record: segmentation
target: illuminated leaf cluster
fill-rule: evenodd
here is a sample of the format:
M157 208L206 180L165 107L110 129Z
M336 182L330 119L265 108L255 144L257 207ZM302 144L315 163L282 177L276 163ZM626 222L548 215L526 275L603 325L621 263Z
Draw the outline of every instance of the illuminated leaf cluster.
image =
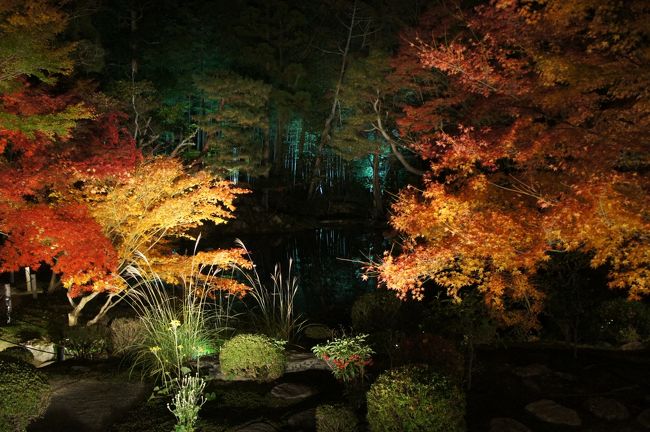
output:
M445 288L452 297L462 296L462 289L477 288L505 323L535 326L543 295L532 281L539 264L552 254L579 251L593 253L592 266L608 269L611 287L627 290L632 299L650 294L650 214L647 206L650 181L647 137L650 131L648 99L650 54L642 41L649 39L648 4L642 1L619 3L582 0L574 2L497 0L471 10L433 8L397 56L410 64L395 67L394 79L410 92L397 123L401 136L410 138L412 148L431 163L423 191L406 190L395 203L392 224L405 235L401 255L387 256L379 268L382 279L402 296L422 297L424 284L429 280ZM404 80L405 72L420 69L410 82Z

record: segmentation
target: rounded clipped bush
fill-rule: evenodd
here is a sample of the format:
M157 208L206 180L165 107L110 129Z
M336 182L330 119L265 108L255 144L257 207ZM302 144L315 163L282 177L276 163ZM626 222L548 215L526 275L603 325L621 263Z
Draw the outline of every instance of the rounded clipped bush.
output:
M221 371L226 377L235 378L244 378L262 381L271 381L277 379L284 373L286 360L282 343L262 335L248 334L240 334L225 342L221 349L219 356Z
M43 373L37 370L31 365L19 360L0 359L0 431L24 431L29 423L43 414L48 406L51 395L51 389L46 377Z
M377 290L361 295L354 303L351 310L351 318L354 329L359 332L371 332L388 328L394 328L401 303L394 293L386 290Z
M465 412L465 398L461 390L447 378L423 366L410 365L387 371L381 375L371 387L367 394L367 417L371 432L413 432L417 431L440 432L460 432L465 430L464 416Z
M144 343L146 335L146 329L144 324L140 318L115 318L110 325L111 347L112 354L122 355L126 354L137 349L140 345Z
M0 352L0 359L13 360L19 360L31 364L34 360L34 356L32 352L28 349L24 347L20 346L11 346Z
M359 429L358 424L358 420L354 412L350 408L339 405L319 405L316 409L315 418L316 416L316 432L357 432Z

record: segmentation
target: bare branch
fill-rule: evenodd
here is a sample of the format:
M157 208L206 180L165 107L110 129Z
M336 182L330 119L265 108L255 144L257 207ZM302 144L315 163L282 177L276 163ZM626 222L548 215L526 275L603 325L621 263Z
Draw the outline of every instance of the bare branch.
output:
M406 170L411 173L420 176L424 174L424 171L418 169L413 166L408 162L404 156L399 150L396 143L392 138L386 131L383 125L381 118L380 100L378 96L373 103L373 108L376 114L376 123L373 125L376 130L379 131L382 136L389 144L393 153Z

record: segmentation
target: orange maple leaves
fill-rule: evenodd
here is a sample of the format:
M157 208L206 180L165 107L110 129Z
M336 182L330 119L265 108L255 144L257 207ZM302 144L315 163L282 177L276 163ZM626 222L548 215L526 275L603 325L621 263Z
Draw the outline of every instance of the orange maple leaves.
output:
M541 309L542 294L532 281L538 266L552 252L582 251L593 253L592 266L608 268L611 287L625 289L633 299L650 294L650 212L647 206L650 183L645 173L650 165L646 138L650 132L647 98L640 97L650 88L649 56L639 41L640 34L647 38L647 28L640 25L650 12L642 1L629 2L636 15L617 9L623 6L588 0L573 8L573 3L551 0L532 7L526 2L496 1L472 10L445 10L443 5L425 16L421 27L432 35L432 39L414 39L403 47L401 58L415 59L430 76L409 83L420 90L421 101L406 103L403 117L397 121L402 136L409 137L413 149L432 163L423 191L404 191L394 206L393 225L405 235L401 255L387 257L379 267L381 279L402 296L421 298L427 280L445 288L451 297L461 295L463 289L478 289L506 324L536 325L535 317ZM399 66L396 74L409 69Z

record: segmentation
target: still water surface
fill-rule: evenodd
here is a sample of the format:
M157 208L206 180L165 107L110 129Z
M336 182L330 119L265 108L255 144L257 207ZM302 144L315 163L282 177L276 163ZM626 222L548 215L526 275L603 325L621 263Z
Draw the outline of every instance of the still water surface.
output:
M361 279L362 271L362 262L379 258L388 246L380 231L374 231L361 226L343 228L327 227L298 232L249 236L240 236L249 252L263 283L269 283L276 264L281 267L283 276L286 279L290 259L292 263L292 275L299 277L299 289L295 301L296 309L309 318L311 322L319 322L329 324L348 323L351 304L355 298L375 287L375 280L364 281ZM213 247L225 247L230 246L222 243Z

